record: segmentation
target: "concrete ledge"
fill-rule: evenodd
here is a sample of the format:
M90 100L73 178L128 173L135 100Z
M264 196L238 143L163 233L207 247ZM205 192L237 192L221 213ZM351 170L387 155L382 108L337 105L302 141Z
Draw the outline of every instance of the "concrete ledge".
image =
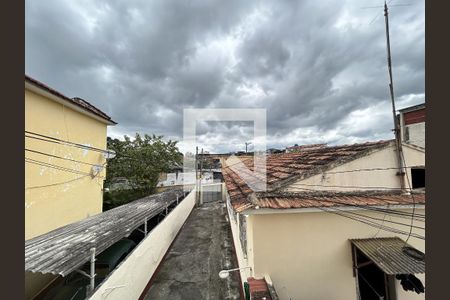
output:
M157 225L123 262L110 274L89 299L138 299L160 263L171 244L195 205L195 191L192 191L176 208L167 215L161 223Z

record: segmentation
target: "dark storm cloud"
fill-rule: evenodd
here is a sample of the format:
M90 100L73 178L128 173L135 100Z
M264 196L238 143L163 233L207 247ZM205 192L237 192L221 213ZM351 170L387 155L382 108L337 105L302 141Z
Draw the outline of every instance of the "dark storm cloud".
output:
M313 143L318 142L343 143L391 137L391 123L384 28L382 8L366 9L361 7L382 5L382 1L181 1L30 1L26 3L26 73L71 96L80 96L109 113L120 124L110 130L111 135L133 134L137 131L159 134L178 139L182 138L183 108L267 108L268 146L285 146L295 143ZM410 6L393 6L391 12L391 40L394 68L395 91L399 107L424 102L424 6L422 1L413 1ZM242 145L251 130L239 123L232 125L214 122L208 122L198 127L204 141L227 141L214 150L242 150Z

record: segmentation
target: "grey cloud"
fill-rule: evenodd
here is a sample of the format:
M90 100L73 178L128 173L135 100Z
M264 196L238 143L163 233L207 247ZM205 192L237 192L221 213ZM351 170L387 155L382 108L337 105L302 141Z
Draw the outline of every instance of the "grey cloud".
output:
M72 2L50 1L26 1L26 73L71 96L82 97L109 113L119 124L110 130L112 135L127 134L133 135L135 131L159 134L178 139L182 138L183 108L227 107L236 108L267 108L269 146L286 146L290 143L326 142L335 143L386 138L391 136L389 119L367 111L367 121L359 125L367 127L354 130L350 117L369 108L389 111L389 102L384 25L382 10L361 9L362 6L381 5L381 1L368 3L357 1L237 1L132 1L90 1ZM424 6L420 1L409 6L391 8L391 36L395 90L399 103L415 104L424 101ZM202 124L200 129L203 139L235 139L237 144L248 138L249 131L238 122L233 125L214 123ZM225 145L215 147L217 151L230 150L234 147ZM380 17L370 23L378 12Z

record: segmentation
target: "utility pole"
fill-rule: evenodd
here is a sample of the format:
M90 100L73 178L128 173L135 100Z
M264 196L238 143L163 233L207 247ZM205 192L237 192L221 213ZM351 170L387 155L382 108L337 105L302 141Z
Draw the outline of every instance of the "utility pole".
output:
M387 51L387 57L389 77L389 87L392 105L392 109L394 124L394 128L396 144L396 151L399 170L398 170L397 174L399 178L402 191L405 191L405 184L404 180L405 174L405 168L402 157L403 157L402 148L402 144L400 134L399 124L397 120L396 113L394 94L393 84L392 67L390 47L389 27L388 8L385 0L384 7L384 11L386 31Z
M196 205L198 205L199 199L198 199L199 194L198 189L199 189L198 180L198 146L196 146L195 163L195 182L196 200L195 198Z
M247 149L248 149L248 145L253 144L250 142L245 142L245 152L247 153L248 152Z
M199 198L199 202L201 206L203 203L202 187L203 169L203 148L201 148L200 168L200 183L199 194L200 192Z

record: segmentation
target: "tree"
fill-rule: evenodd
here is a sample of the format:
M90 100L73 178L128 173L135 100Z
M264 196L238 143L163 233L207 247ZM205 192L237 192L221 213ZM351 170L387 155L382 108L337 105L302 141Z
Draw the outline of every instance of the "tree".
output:
M178 141L164 141L163 136L147 135L142 136L137 133L132 141L128 136L124 136L124 141L117 139L107 138L108 149L116 152L116 156L108 161L107 169L106 186L109 186L113 178L124 177L127 179L133 190L142 190L147 194L152 193L157 184L160 173L170 171L171 168L181 165L183 156L179 151L176 145Z

